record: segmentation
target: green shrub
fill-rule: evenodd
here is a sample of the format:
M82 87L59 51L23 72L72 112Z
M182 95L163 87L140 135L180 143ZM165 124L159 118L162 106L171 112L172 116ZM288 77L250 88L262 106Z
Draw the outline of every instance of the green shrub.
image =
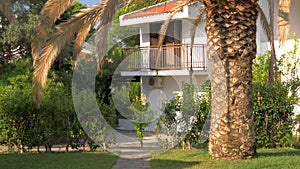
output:
M159 119L157 123L156 130L157 134L161 133L163 128L165 128L164 133L173 139L166 141L159 138L161 142L165 145L171 144L172 148L177 141L182 141L188 144L189 148L192 146L196 146L200 147L205 144L203 144L203 140L198 139L205 134L203 128L210 111L211 98L210 95L210 83L206 82L203 86L197 87L193 85L188 84L184 84L182 91L182 96L175 94L172 99L165 102L162 110L162 114ZM177 131L177 123L181 123L182 121L188 129L182 129L187 132L184 132L182 136L181 132ZM176 112L181 112L184 117L178 120L177 117ZM192 116L196 117L195 121L191 126L190 121ZM167 146L164 148L168 148Z
M293 112L295 101L296 101L294 97L289 96L289 89L287 84L285 83L278 82L270 88L267 83L253 83L253 102L254 106L253 110L254 114L254 121L256 137L257 146L260 148L261 147L273 148L278 146L282 147L283 145L284 147L288 146L288 139L292 134L293 121L292 117L294 113Z

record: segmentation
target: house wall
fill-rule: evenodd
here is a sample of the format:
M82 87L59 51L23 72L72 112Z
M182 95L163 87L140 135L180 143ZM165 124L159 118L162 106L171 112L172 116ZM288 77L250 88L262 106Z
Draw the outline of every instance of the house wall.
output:
M192 20L188 19L183 19L181 23L182 25L182 40L181 38L182 44L190 44L191 42L190 31L192 27ZM140 46L143 47L150 46L150 34L149 36L150 30L150 24L144 24L140 25L140 35L141 33L140 40ZM200 23L196 30L195 37L195 44L206 44L206 39L205 26L205 22L201 23Z
M186 19L185 18L182 22L182 43L185 44L190 44L191 42L191 29L193 25L192 20ZM196 30L194 42L194 44L206 44L206 37L205 26L205 22L199 24Z
M291 27L290 26L290 31L289 38L292 39L295 32L300 38L300 18L299 20L300 12L299 8L300 4L300 1L298 0L292 0L291 3L289 18ZM257 33L258 42L267 42L268 40L265 32L262 26L260 18L259 18L257 22L258 28L258 35ZM273 0L274 2L274 30L275 40L277 40L277 25L278 9L279 0ZM268 2L264 0L265 1L259 1L259 4L264 12L264 13L268 19L269 17L269 9Z
M290 15L291 31L290 38L292 38L293 33L296 33L297 37L300 38L300 18L299 20L300 15L300 11L299 9L300 5L300 1L298 0L292 0L291 2Z
M150 24L143 24L142 26L141 24L140 31L140 46L143 47L150 46L150 34L149 36L150 28Z

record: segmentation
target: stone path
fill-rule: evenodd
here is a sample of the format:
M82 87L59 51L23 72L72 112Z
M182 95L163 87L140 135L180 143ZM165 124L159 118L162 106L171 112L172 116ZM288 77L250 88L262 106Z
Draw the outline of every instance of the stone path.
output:
M145 136L143 142L144 142L144 146L142 149L139 142L135 138L135 132L131 131L118 131L121 133L116 136L117 143L119 143L115 146L111 147L110 151L115 152L119 154L119 157L116 163L113 167L112 169L150 169L150 159L153 153L153 152L157 152L160 148L159 144L157 142L156 144L156 139L154 135L150 133L145 133Z

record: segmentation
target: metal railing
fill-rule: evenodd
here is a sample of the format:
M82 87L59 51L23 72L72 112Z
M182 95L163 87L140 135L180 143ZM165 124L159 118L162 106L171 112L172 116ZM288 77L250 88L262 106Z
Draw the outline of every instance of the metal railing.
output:
M185 45L181 44L179 45L168 45L162 46L160 55L158 55L159 49L156 47L151 47L129 48L123 48L122 53L124 59L125 59L128 71L141 70L186 70L193 69L206 70L206 45L200 44L193 45L192 50L191 49L191 45Z

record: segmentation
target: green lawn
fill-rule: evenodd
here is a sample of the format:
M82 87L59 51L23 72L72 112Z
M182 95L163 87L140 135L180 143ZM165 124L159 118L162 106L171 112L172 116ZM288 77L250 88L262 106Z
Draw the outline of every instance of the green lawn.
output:
M154 156L151 160L151 168L156 169L181 169L185 168L185 169L189 168L194 169L216 169L220 168L233 169L233 168L240 169L261 169L265 168L280 169L300 169L300 150L286 149L271 149L269 150L263 149L258 151L258 157L248 160L241 160L232 162L226 161L218 161L212 160L210 156L208 155L207 151L199 150L172 150L160 155Z
M70 153L53 153L31 154L0 154L0 169L111 169L113 165L116 161L118 157L112 153L92 152L93 153L87 152L81 152L83 153L75 152Z

